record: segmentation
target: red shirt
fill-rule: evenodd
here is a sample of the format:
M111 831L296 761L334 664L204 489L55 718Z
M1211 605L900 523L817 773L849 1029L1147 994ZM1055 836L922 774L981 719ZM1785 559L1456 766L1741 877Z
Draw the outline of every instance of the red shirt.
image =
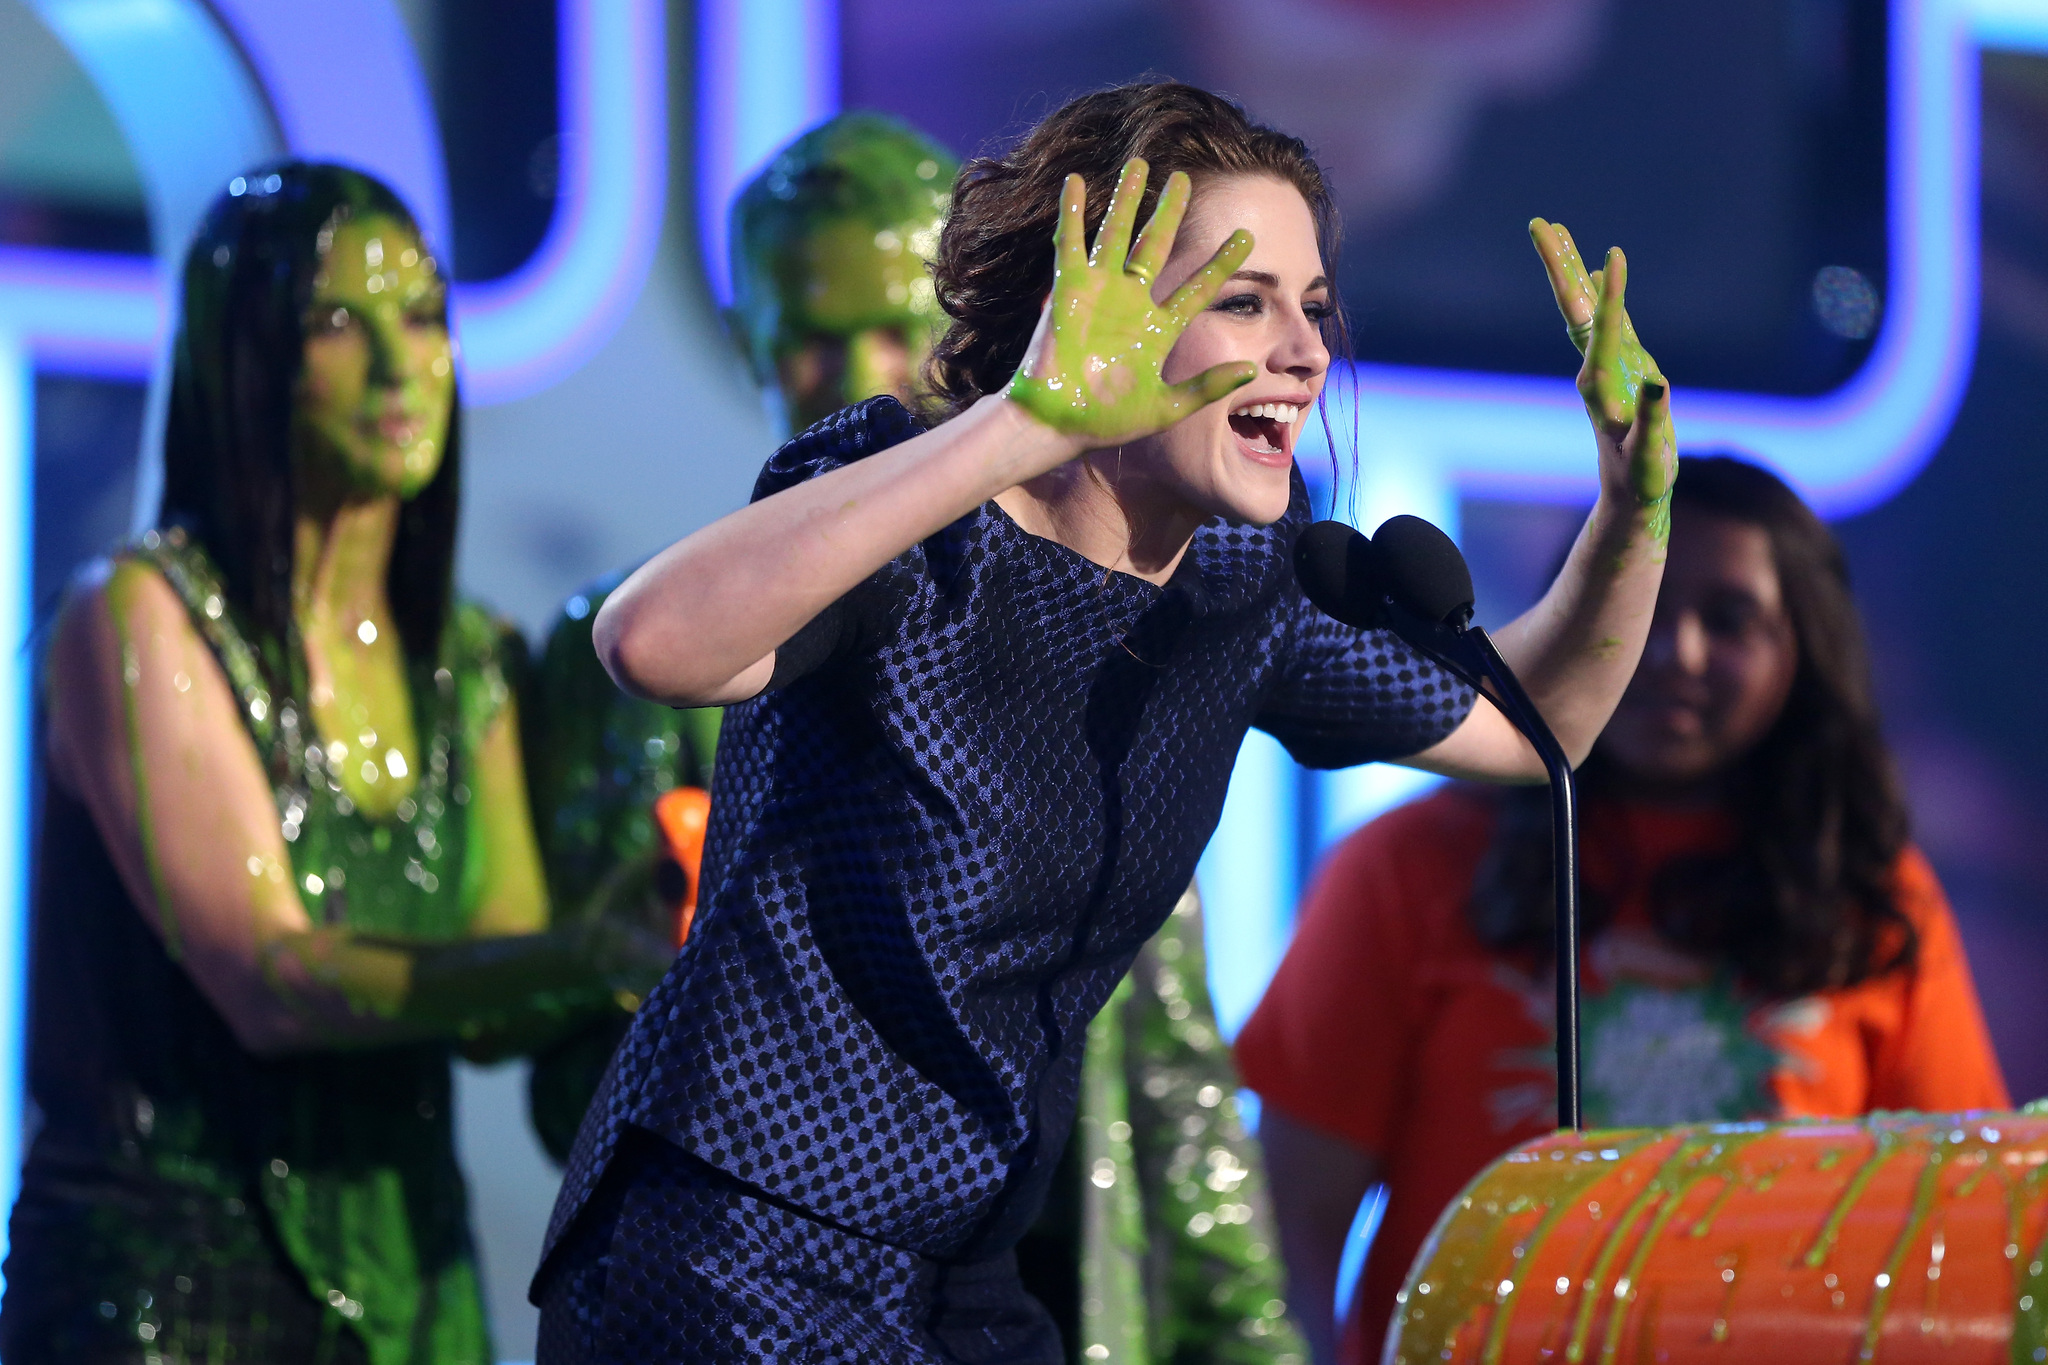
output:
M1244 1082L1271 1106L1379 1157L1389 1199L1346 1332L1344 1359L1363 1365L1375 1359L1402 1279L1442 1208L1494 1157L1555 1127L1554 995L1550 975L1482 945L1466 918L1476 867L1493 837L1494 798L1454 787L1372 821L1332 851L1308 893L1291 948L1235 1047ZM1649 927L1648 891L1656 872L1674 857L1727 846L1733 829L1723 816L1596 803L1582 824L1582 883L1616 907L1615 923L1585 952L1582 1010L1582 1087L1587 1126L1628 1126L1755 1117L1845 1115L1881 1108L1945 1110L2010 1107L1953 919L1935 875L1916 849L1905 850L1895 871L1898 905L1920 934L1916 965L1839 990L1768 1004L1739 994L1726 974L1664 945Z

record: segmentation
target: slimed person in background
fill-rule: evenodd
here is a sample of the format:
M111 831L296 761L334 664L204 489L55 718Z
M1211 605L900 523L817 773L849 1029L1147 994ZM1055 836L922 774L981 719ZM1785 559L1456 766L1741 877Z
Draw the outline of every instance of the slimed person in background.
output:
M725 321L771 407L772 424L784 437L850 404L885 393L910 401L917 372L944 320L933 297L929 269L957 163L944 148L885 115L849 112L828 121L785 146L737 196L730 212L734 301ZM526 699L528 771L541 854L551 894L565 915L646 923L673 912L677 890L660 884L662 869L677 864L655 808L672 790L710 789L720 713L717 708L677 709L621 692L600 663L591 637L594 617L627 571L621 569L577 590L549 629ZM565 1161L578 1125L638 1001L628 997L606 1016L535 1057L530 1096L535 1131L556 1161Z
M0 1350L10 1364L221 1360L490 1365L490 1351L453 1135L450 1054L498 1057L563 1033L620 990L648 990L673 954L628 933L552 931L525 793L516 702L517 637L451 589L462 443L445 275L403 204L382 184L346 168L291 161L238 176L211 208L185 258L157 525L73 586L50 645L44 750L48 780L34 941L29 1085L41 1115L12 1217Z
M1953 917L1930 865L1908 841L1906 811L1880 729L1862 635L1841 549L1825 526L1777 476L1732 457L1681 458L1668 560L1644 659L1581 775L1585 936L1582 1099L1588 1129L1889 1111L2001 1109L2009 1104ZM1323 1361L1377 1362L1397 1290L1440 1211L1495 1157L1553 1129L1556 1099L1548 798L1542 789L1496 793L1460 785L1380 817L1333 850L1307 895L1295 941L1235 1048L1248 1084L1263 1098L1262 1122L1298 1309ZM1352 1210L1377 1181L1388 1186L1384 1216L1338 1344L1332 1300Z

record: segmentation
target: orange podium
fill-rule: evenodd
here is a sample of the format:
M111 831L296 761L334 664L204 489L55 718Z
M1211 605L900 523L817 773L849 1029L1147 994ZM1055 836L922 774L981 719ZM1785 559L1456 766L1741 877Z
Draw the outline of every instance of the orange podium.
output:
M1775 1365L1957 1363L2023 1365L2048 1358L2048 1113L1880 1114L1859 1118L1557 1134L1523 1146L1490 1166L1441 1217L1400 1294L1383 1365L1422 1365L1426 1362Z

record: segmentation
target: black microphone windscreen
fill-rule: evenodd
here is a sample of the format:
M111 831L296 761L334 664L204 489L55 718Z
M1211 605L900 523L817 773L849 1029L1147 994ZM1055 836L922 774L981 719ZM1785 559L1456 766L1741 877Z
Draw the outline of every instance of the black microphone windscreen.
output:
M1426 520L1402 514L1385 521L1373 537L1379 576L1386 592L1408 610L1428 620L1462 628L1472 616L1474 593L1470 571L1462 554L1448 535Z
M1298 582L1310 601L1333 619L1360 628L1371 628L1379 624L1380 591L1372 541L1354 528L1334 520L1323 520L1303 530L1294 542L1293 559Z

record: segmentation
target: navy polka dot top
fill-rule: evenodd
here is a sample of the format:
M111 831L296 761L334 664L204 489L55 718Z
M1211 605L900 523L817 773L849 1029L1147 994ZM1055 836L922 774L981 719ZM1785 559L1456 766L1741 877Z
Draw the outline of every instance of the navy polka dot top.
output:
M1298 474L1289 513L1274 526L1205 525L1165 587L1106 570L985 505L884 566L780 649L770 690L725 712L699 910L687 948L640 1012L580 1133L549 1240L554 1242L596 1185L623 1125L640 1126L805 1214L919 1254L955 1260L1000 1252L1032 1222L1073 1119L1086 1025L1185 888L1217 820L1240 740L1256 724L1308 766L1333 767L1412 754L1450 734L1474 702L1471 692L1390 635L1347 628L1314 610L1295 585L1288 551L1310 514ZM918 434L903 406L883 397L840 412L779 449L756 484L756 500Z

